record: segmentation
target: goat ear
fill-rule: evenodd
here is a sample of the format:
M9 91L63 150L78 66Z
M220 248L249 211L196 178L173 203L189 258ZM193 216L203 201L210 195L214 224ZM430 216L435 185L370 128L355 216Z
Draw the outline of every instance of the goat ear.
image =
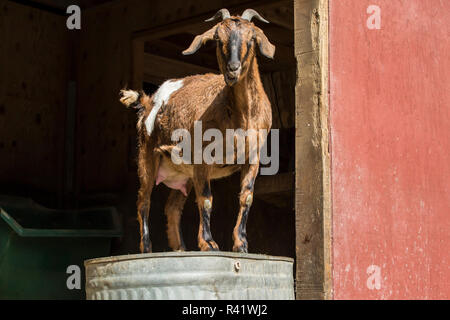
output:
M214 39L217 27L217 25L200 35L196 36L188 49L184 50L182 53L184 55L189 55L193 54L198 51L198 49L208 41Z
M275 46L269 42L268 38L265 35L261 29L255 26L254 27L255 35L255 39L259 47L261 54L268 58L272 59L274 58L275 50Z

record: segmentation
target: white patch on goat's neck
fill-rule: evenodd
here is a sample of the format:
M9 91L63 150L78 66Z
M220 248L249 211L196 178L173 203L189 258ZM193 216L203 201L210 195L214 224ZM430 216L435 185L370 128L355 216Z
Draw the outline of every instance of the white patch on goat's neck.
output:
M168 80L161 85L154 95L153 100L153 107L145 122L146 130L150 136L154 128L154 124L156 119L156 116L162 106L168 102L172 94L183 86L183 80L179 80L175 81L171 80Z

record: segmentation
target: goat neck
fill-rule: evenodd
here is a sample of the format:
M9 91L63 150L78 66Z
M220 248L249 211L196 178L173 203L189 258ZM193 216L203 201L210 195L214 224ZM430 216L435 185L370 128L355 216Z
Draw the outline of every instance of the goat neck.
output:
M258 102L263 91L263 87L260 76L256 58L253 58L249 66L249 70L243 78L233 86L230 87L231 95L232 99L231 100L234 111L239 113L239 114L243 120L246 127L250 118L256 114L257 114Z

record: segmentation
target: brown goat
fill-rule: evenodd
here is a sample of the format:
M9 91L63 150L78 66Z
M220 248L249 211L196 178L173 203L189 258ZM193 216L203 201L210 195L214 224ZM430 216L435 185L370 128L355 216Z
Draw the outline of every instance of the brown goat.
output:
M209 180L228 176L241 169L241 191L239 197L240 208L233 234L233 252L248 252L246 225L248 214L253 198L254 183L259 169L259 150L267 137L258 134L259 146L256 153L257 161L250 163L249 158L250 148L255 148L246 141L245 164L174 164L170 155L177 143L171 140L174 130L182 128L194 133L194 122L202 121L202 133L211 128L217 129L224 133L229 129L261 129L270 130L272 121L271 106L263 87L260 77L256 57L256 46L265 57L273 58L275 48L260 29L250 21L254 17L266 22L256 11L247 8L241 16L230 16L228 10L222 8L209 21L222 17L222 21L201 35L196 36L189 48L182 53L186 55L195 53L208 40L217 40L217 59L222 74L210 74L190 76L180 79L166 81L152 97L130 90L122 90L121 102L127 106L131 106L139 109L138 124L139 153L138 162L140 185L137 202L138 218L140 225L140 252L151 252L151 243L149 238L148 221L152 188L161 182L172 188L165 209L168 221L167 230L170 247L174 250L185 250L180 230L180 220L184 203L193 186L200 215L200 223L198 235L198 245L201 251L220 250L210 234L210 218L213 201ZM237 155L235 151L233 155L236 160Z

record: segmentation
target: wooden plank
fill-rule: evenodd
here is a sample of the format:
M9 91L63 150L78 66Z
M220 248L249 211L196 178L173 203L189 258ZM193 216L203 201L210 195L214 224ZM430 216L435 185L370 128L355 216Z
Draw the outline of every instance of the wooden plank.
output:
M313 41L314 36L312 33L312 29L311 22L314 12L317 8L315 2L320 0L295 0L294 5L295 9L294 11L295 19L294 28L295 26L295 31L294 35L295 39L295 53L296 55L314 50Z
M330 296L325 291L331 288L325 288L326 278L325 271L330 272L329 259L324 237L325 229L330 227L329 220L325 224L324 217L330 218L328 204L324 202L324 190L329 184L328 177L323 168L330 164L325 160L325 156L328 151L328 137L322 136L328 132L322 128L328 115L326 111L328 104L324 104L328 93L325 85L326 73L328 73L328 61L321 56L325 56L326 44L320 45L326 31L328 11L324 0L315 0L307 1L295 0L294 4L295 14L295 48L298 64L297 69L298 79L296 85L296 185L295 197L296 217L296 299L323 299ZM328 238L330 230L326 230Z
M321 91L320 102L322 106L320 116L321 120L322 140L322 160L323 176L322 180L323 218L323 236L324 256L323 261L324 277L323 281L324 295L324 299L328 300L333 299L332 272L332 202L331 179L331 158L330 149L331 139L329 130L330 122L329 75L329 0L320 0L318 11L321 18L319 29L320 41L319 52L320 56L319 58L321 69Z
M151 54L145 53L144 56L143 69L146 80L152 77L155 79L163 79L179 78L194 74L217 73L216 70L188 63L182 61L159 56ZM158 82L153 84L159 84Z
M204 20L209 18L217 12L215 11L211 11L194 17L186 19L162 26L134 33L133 38L148 41L156 39L160 39L170 35L185 32L193 32L197 35L201 30L206 31ZM250 1L243 4L228 7L231 14L239 13L248 8L252 8L259 11L262 8L273 8L289 1L284 0L259 0L257 1ZM210 23L211 27L214 24Z
M216 70L218 73L218 66L216 54L215 50L211 53L201 50L197 52L193 55L185 56L182 55L182 51L186 49L189 45L183 46L169 41L163 40L153 40L153 41L145 43L145 52L165 57L183 61L196 65L206 67L212 70Z

